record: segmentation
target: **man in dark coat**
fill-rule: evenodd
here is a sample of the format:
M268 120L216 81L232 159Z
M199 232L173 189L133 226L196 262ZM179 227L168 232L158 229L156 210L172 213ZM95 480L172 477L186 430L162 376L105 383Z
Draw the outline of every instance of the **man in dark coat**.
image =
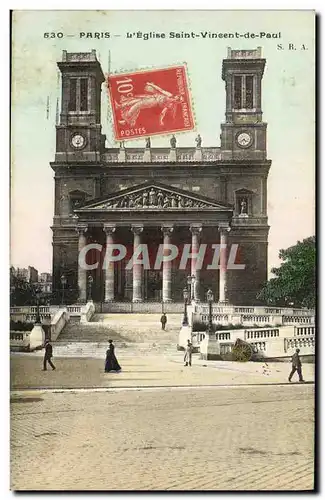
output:
M52 368L52 370L55 370L56 368L52 362L51 359L53 355L53 350L52 346L48 340L45 343L44 348L45 346L45 352L43 362L43 371L46 371L47 369L47 361Z
M165 330L166 325L167 321L167 317L165 313L163 313L160 320L161 321L162 329L163 330Z
M299 378L299 382L304 382L302 374L302 370L301 361L299 355L300 350L298 349L296 349L296 351L292 357L292 369L288 379L290 383L292 378L292 377L296 371L297 371Z

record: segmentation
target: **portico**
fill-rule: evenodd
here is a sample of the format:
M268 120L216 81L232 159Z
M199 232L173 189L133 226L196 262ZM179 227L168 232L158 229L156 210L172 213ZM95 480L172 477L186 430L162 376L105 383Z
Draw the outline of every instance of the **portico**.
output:
M86 263L93 268L86 270L79 262L78 271L79 301L84 301L87 293L87 274L93 276L93 294L95 300L105 302L129 300L133 302L154 301L162 301L166 303L182 300L182 292L189 274L195 275L194 298L198 302L202 297L202 292L209 287L214 289L216 295L225 300L226 267L221 269L211 269L216 245L220 243L219 230L222 231L222 245L227 248L227 227L230 231L230 221L233 213L232 207L179 189L172 189L160 183L147 183L141 185L112 194L104 200L94 200L76 209L76 228L78 235L78 252L84 250ZM226 256L225 250L220 255Z

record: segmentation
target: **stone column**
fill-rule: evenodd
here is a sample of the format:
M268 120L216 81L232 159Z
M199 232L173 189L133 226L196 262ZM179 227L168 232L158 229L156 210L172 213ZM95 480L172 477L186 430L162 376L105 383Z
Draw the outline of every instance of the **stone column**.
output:
M258 72L255 77L255 89L254 95L255 93L255 107L257 112L260 113L261 113L261 107L262 103L261 94L261 86L262 74L259 72Z
M225 82L226 92L226 122L230 122L232 117L232 109L233 95L232 82L232 78L233 78L231 74L227 74Z
M264 217L265 216L267 215L267 180L264 176L261 180L261 213ZM253 211L251 206L251 208L251 214Z
M228 257L227 259L228 254L227 250L228 238L228 232L230 231L230 227L227 225L219 225L220 239L220 262L219 285L219 303L227 303L227 265Z
M163 283L162 298L163 302L172 302L171 286L172 284L172 261L163 261ZM165 255L165 246L171 244L171 235L173 231L173 226L164 226L161 228L163 233L164 255ZM170 250L166 249L166 255L169 255Z
M191 261L191 276L195 276L194 291L194 301L200 301L200 269L197 268L197 257L192 256ZM199 237L202 230L202 225L191 225L190 230L192 234L192 246L191 250L192 254L198 254L199 250Z
M79 301L85 303L87 300L87 270L81 267L78 261L78 279ZM76 229L79 235L78 248L78 258L81 251L86 245L86 237L85 233L87 230L87 225L83 226L77 226Z
M115 297L114 288L114 262L108 261L105 268L105 302L110 302L114 301ZM104 231L106 234L106 252L109 252L109 255L112 255L111 246L114 242L114 238L113 235L116 229L115 225L108 225L104 224Z
M132 302L143 302L143 266L140 264L134 264L133 267L133 295ZM142 224L137 226L132 226L131 229L134 235L133 254L134 254L136 249L141 243L141 234L143 230Z

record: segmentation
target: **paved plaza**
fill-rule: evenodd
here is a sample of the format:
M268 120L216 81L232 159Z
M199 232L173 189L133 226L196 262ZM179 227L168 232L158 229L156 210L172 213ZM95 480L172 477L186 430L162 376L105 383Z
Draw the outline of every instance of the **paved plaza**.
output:
M57 388L83 388L104 387L108 388L147 387L200 386L262 384L287 384L291 366L290 362L280 363L246 362L208 361L200 360L198 355L193 355L193 367L184 367L183 357L185 353L177 352L173 355L163 356L141 356L136 353L125 352L121 350L116 353L122 368L122 373L104 373L104 360L89 358L52 358L56 367L56 372L49 369L45 372L42 371L42 360L43 350L39 355L27 354L12 354L11 359L11 389ZM314 364L305 363L303 367L304 378L309 383L314 381ZM298 381L297 374L293 378L293 382Z
M219 490L309 490L313 488L313 434L314 430L313 407L313 385L295 385L283 387L271 386L204 389L176 389L98 392L93 391L60 393L31 391L12 394L11 449L11 488L18 490Z
M313 365L304 365L306 384L290 384L286 381L289 363L251 363L203 362L194 357L194 366L188 369L183 366L182 353L177 353L174 358L148 357L141 359L119 356L123 370L121 374L104 374L102 361L97 359L60 358L54 360L58 368L54 371L41 372L41 356L16 354L11 357L11 488L17 490L278 490L313 490L314 448L314 404Z

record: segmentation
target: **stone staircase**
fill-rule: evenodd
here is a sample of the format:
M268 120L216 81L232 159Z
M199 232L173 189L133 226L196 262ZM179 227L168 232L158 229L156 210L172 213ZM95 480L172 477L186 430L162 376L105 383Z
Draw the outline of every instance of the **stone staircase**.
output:
M112 339L116 347L117 353L124 356L155 355L164 355L175 354L177 350L178 336L182 318L182 314L169 314L166 330L161 330L160 314L95 314L89 323L82 323L69 322L61 333L57 341L53 344L56 357L64 356L73 357L104 357L108 346L108 339Z

